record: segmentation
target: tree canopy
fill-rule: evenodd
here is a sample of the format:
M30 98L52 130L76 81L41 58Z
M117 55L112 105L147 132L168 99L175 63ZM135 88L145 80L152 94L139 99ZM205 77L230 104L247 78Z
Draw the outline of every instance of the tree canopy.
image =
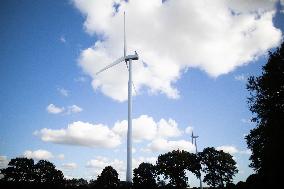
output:
M134 169L133 174L134 172L133 183L134 187L137 188L145 188L152 189L157 187L156 180L157 174L157 170L155 166L149 163L141 163L138 168Z
M64 178L64 176L62 172L61 171L56 169L54 165L50 162L45 160L40 160L35 165L36 181L39 183L48 183L53 184L62 183L62 181Z
M274 52L270 52L267 64L263 66L262 73L259 77L252 76L248 80L247 88L250 92L250 96L248 100L250 110L254 115L252 121L256 123L256 127L250 131L250 132L246 137L248 147L252 152L250 159L252 162L250 166L254 168L260 175L262 175L266 183L271 185L280 181L284 167L282 162L284 158L283 153L279 153L279 151L282 147L281 137L284 137L284 59L284 43L282 43L281 47L277 48Z
M35 180L34 164L34 160L33 159L23 158L19 158L21 157L17 158L11 159L6 169L2 169L1 172L3 175L4 176L3 179L7 181L20 182L31 182Z
M212 147L208 148L206 148L201 152L199 154L200 160L201 158L201 163L203 166L202 170L205 174L204 179L203 181L209 185L215 187L224 187L224 183L228 184L232 182L232 179L234 175L238 172L236 165L236 163L231 155L222 151L218 151L216 150Z
M174 187L179 188L186 188L188 184L187 183L188 177L187 179L185 171L187 170L194 173L198 178L200 175L199 171L201 168L201 166L197 156L193 154L186 151L174 150L171 152L169 152L165 154L159 155L157 162L157 166L158 172L159 174L163 174L166 179L170 179L170 182Z
M97 178L96 182L96 186L97 186L101 188L110 189L117 188L119 185L118 173L117 172L113 167L109 166L108 166L104 168L102 172Z
M32 182L50 184L63 184L64 180L64 178L63 174L59 169L58 171L52 163L45 160L41 160L34 164L34 160L33 159L23 158L13 158L15 159L11 159L9 163L7 168L1 170L2 175L3 173L3 178L5 181L20 182L25 182L30 183Z

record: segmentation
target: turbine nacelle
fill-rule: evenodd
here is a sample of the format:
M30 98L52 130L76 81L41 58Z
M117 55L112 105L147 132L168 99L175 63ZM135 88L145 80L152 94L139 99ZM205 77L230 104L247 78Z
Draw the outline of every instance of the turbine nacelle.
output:
M139 58L139 57L136 51L135 50L135 54L133 55L129 55L125 57L125 61L134 60L138 60Z

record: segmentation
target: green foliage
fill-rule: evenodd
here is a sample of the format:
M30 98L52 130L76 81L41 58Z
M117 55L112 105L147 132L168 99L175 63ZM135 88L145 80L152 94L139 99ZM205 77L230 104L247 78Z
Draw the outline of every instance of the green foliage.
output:
M157 177L157 171L155 166L149 163L141 163L138 168L134 169L134 171L133 184L134 188L143 188L152 189L157 187L156 180L155 178Z
M276 49L275 52L269 54L269 58L267 63L263 68L262 76L254 77L250 77L248 81L247 88L250 92L250 96L248 99L249 106L251 111L255 116L251 121L256 122L257 126L253 129L250 132L246 137L248 147L252 152L250 159L252 162L250 166L254 168L269 184L280 182L281 177L284 167L282 162L284 158L283 153L279 153L279 150L282 149L282 145L281 139L284 135L284 58L284 43L282 43L281 47Z
M75 189L76 188L87 188L88 186L88 181L82 178L78 179L74 178L72 179L66 180L66 187L69 188Z
M56 170L55 166L50 162L45 160L41 160L35 165L36 181L36 182L40 183L61 184L64 179L63 173L59 170Z
M9 165L9 167L5 169L2 169L1 172L2 173L4 177L3 179L7 181L18 182L30 182L34 181L35 177L34 166L34 161L33 159L23 158L13 158L15 159L11 159L8 165Z
M111 189L118 188L119 184L118 174L116 170L110 166L108 166L104 168L101 174L102 175L99 175L96 181L96 186L100 187L98 188Z
M200 175L199 171L201 168L199 161L196 155L182 150L182 151L178 150L174 150L174 151L166 153L166 154L159 155L157 162L157 165L158 173L164 175L165 179L170 179L170 184L177 188L186 188L187 186L187 182L188 178L186 177L185 172L187 170L192 172L199 177Z
M59 170L57 170L53 164L45 160L41 160L36 164L34 164L34 160L33 159L23 158L13 158L15 159L11 159L9 163L7 168L0 170L3 175L3 180L7 181L16 182L36 183L53 184L63 184L64 180L64 178L63 173Z
M203 181L209 185L215 187L224 187L224 183L228 184L232 182L232 179L234 175L238 172L236 165L236 163L231 155L222 151L217 151L212 147L210 148L205 148L202 152L198 153L201 160L201 165L202 163L203 167L202 171L206 174Z

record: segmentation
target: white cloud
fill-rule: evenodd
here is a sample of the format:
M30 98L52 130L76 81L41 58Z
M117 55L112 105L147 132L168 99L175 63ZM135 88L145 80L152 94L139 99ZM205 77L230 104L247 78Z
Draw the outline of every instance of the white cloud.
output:
M7 156L0 156L0 169L6 168L8 166L9 160L8 161Z
M215 147L217 148L215 149L220 151L221 150L227 153L230 153L231 155L236 154L241 154L250 155L251 153L252 152L248 149L244 150L239 150L237 147L228 145L222 145L224 146Z
M185 129L185 133L188 134L192 134L193 130L193 127L189 126Z
M141 156L137 158L133 158L132 161L132 163L133 169L138 168L139 165L144 162L146 163L150 163L154 165L156 164L157 158L158 157L145 157Z
M39 150L32 151L30 150L25 151L24 154L25 157L30 158L37 160L49 160L55 157L53 155L51 152L44 150L39 149Z
M232 0L228 1L224 0L213 1L205 0L195 0L191 1L185 0L165 1L163 4L161 0L144 0L120 1L120 6L117 13L113 5L114 1L99 0L95 1L73 0L74 4L85 16L84 28L90 35L97 34L100 38L93 46L83 50L79 58L79 64L85 72L93 78L92 85L95 90L100 90L106 95L119 101L125 101L127 97L127 76L124 63L102 73L98 76L94 76L98 70L122 56L123 40L123 10L127 15L126 22L128 52L133 53L135 49L139 54L140 60L133 63L133 76L138 94L142 87L148 89L150 93L162 93L171 98L179 98L179 92L174 85L186 68L199 68L214 77L231 72L236 68L247 64L264 54L271 48L277 46L281 41L282 32L273 25L273 18L276 10L275 5L276 0L271 1L263 0Z
M185 150L190 152L194 152L195 148L195 146L190 142L185 140L167 141L169 140L158 138L160 139L155 139L149 144L147 149L152 151L153 152L157 152L159 151L166 152L174 150Z
M62 164L62 168L66 170L73 170L77 168L77 164L72 162L73 163L66 163Z
M168 121L164 119L162 119L157 123L158 127L158 131L157 135L160 137L164 138L173 137L177 137L181 135L183 133L179 130L178 125L175 120L171 119L168 120Z
M77 121L69 124L67 128L63 129L49 129L45 128L35 132L35 135L39 136L42 140L46 142L50 142L60 144L76 145L92 147L113 148L117 146L121 143L119 135L115 133L106 126L102 124L93 124L85 122Z
M112 166L118 173L120 178L124 178L126 169L126 166L124 161L117 159L112 159L112 160L106 157L102 156L98 156L93 159L89 160L86 164L86 167L92 170L94 175L96 176L100 174L101 174L102 170L107 166ZM133 158L132 161L132 168L134 169L138 167L142 162L147 162L153 164L155 164L157 159L156 157L147 157L139 156L141 157Z
M67 107L68 108L62 107L58 107L53 104L49 104L46 109L48 113L57 114L63 113L67 114L76 113L82 112L83 110L82 108L76 105L72 105Z
M64 111L64 107L58 107L53 104L49 104L46 109L48 113L54 114L58 114L63 112Z
M173 119L169 119L168 121L162 118L161 120L157 122L151 117L147 115L141 115L141 116L135 119L134 118L132 122L133 128L133 138L135 141L148 140L152 140L155 138L160 137L164 138L175 137L179 136L183 133L179 130L177 123ZM124 121L117 121L112 129L114 132L121 136L126 136L128 124L127 120L122 120Z
M66 97L69 96L69 91L63 88L57 88L58 91L61 95Z
M71 105L73 106L69 106L67 110L67 112L68 114L73 113L78 113L83 111L84 110L80 107L76 105Z
M124 177L125 170L125 166L122 160L117 159L111 160L110 161L107 157L99 156L98 156L94 159L92 159L87 162L86 167L92 169L95 176L98 176L106 166L111 166L118 172L119 176L120 177Z
M216 150L220 151L221 150L227 153L234 154L238 153L240 151L234 146L227 146L226 145L217 147L216 146Z

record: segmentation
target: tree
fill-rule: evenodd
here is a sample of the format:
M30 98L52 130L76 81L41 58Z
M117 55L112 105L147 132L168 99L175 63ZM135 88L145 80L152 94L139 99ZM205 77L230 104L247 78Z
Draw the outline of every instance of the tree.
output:
M149 163L141 163L138 168L134 169L134 171L133 184L134 188L143 188L152 189L157 187L156 181L155 179L157 175L156 167L153 165Z
M104 168L101 174L102 175L99 175L95 183L97 184L95 185L101 188L110 189L116 188L120 185L119 184L118 174L116 170L110 166L108 166Z
M66 184L67 188L76 188L78 189L83 188L87 188L88 182L88 181L82 178L78 179L74 178L72 179L70 179L66 180ZM93 182L93 181L94 180L90 181Z
M56 170L55 166L51 163L45 160L41 160L36 164L34 164L34 160L33 159L23 158L13 158L15 159L11 159L9 163L7 168L0 170L3 175L3 180L8 182L11 183L18 183L26 185L28 183L29 187L33 184L47 184L58 185L63 184L64 180L64 177L62 172L58 170Z
M171 152L169 152L165 154L159 155L157 162L157 165L158 173L164 175L165 179L170 179L170 182L174 187L179 188L186 188L187 186L187 182L188 178L184 175L186 170L193 172L198 178L200 176L199 169L200 171L201 167L198 159L196 155L182 150L182 151L178 150L174 150Z
M23 158L13 158L15 159L11 159L8 165L9 167L6 168L1 170L2 175L3 173L3 178L5 181L20 182L33 182L35 178L34 165L34 161L33 159Z
M232 179L234 175L238 172L236 165L236 163L231 155L222 151L217 151L213 147L209 148L205 148L202 152L198 153L201 160L201 165L202 163L203 167L202 171L206 174L203 181L207 183L209 185L214 187L218 186L219 187L224 187L224 183L228 184L232 182Z
M54 165L50 162L45 160L41 160L35 165L36 181L37 183L54 184L63 184L64 180L64 177L62 171L56 169Z
M248 102L250 110L254 115L252 121L256 123L256 127L250 131L250 132L246 137L248 148L253 152L249 159L253 162L249 165L254 168L258 174L262 176L264 181L269 185L280 182L284 167L282 162L284 158L283 153L279 153L279 151L282 147L281 137L284 137L284 127L283 129L284 121L284 43L282 43L281 47L276 49L273 53L269 52L269 58L267 64L262 69L262 75L255 77L251 76L248 80L247 88L250 92L250 97L248 98Z

